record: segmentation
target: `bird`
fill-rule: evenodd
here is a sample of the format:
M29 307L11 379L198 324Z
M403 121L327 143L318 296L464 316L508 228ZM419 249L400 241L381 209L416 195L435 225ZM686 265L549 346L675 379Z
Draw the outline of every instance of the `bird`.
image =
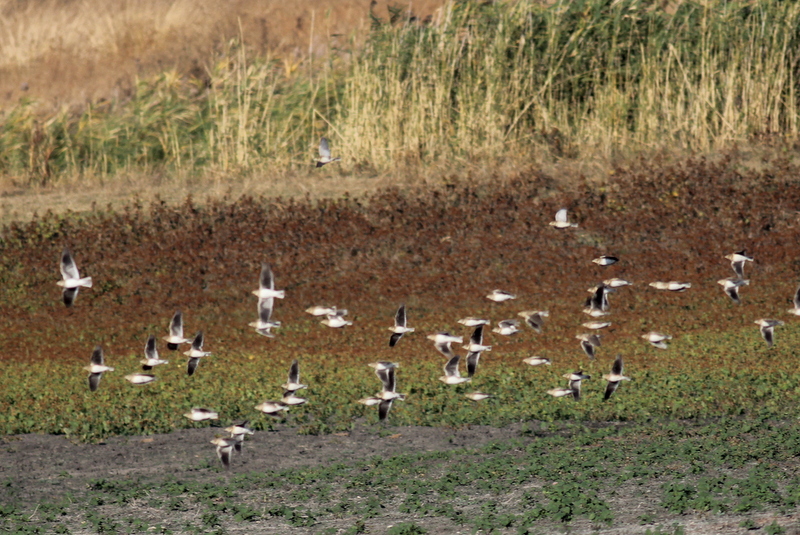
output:
M319 158L316 163L317 168L321 167L326 164L341 160L341 157L331 158L331 152L329 147L329 143L328 138L322 137L319 144Z
M744 266L745 262L752 262L755 260L751 257L747 257L745 249L737 252L725 256L725 258L731 261L731 266L734 271L736 275L739 279L744 279Z
M368 406L379 405L379 420L384 421L387 417L394 400L404 400L407 395L396 392L396 370L397 366L393 365L386 366L384 365L393 363L382 363L382 366L374 366L377 377L381 380L383 388L381 392L371 397L359 400L359 402Z
M218 412L205 408L195 407L189 412L184 414L184 417L196 422L208 420L214 420L219 418Z
M446 375L439 377L439 380L446 384L453 385L460 384L472 380L468 377L462 377L459 370L460 355L455 354L448 361L443 368Z
M124 376L124 378L130 382L135 385L141 385L150 383L156 380L155 376L151 374L135 373Z
M290 367L288 375L287 382L282 385L281 386L285 392L295 392L301 389L307 388L307 385L301 384L300 382L299 363L297 359L294 359Z
M581 388L582 380L587 380L591 378L591 376L587 374L584 374L582 370L571 373L565 374L564 373L563 377L568 379L569 383L569 387L572 392L573 397L576 401L580 399L581 393Z
M472 393L468 393L464 394L467 398L473 401L480 401L492 397L492 395L480 392L470 392Z
M498 289L495 289L487 295L485 297L490 300L498 303L510 300L516 299L517 297L516 295L506 291Z
M407 318L405 305L403 303L398 309L395 316L394 327L389 328L393 333L390 338L389 346L393 348L400 339L406 333L414 332L414 328L407 328Z
M523 363L533 366L544 365L551 365L551 359L538 356L532 356L527 358L523 359Z
M260 334L269 338L274 338L275 336L271 331L275 328L279 328L282 322L274 321L271 319L274 305L274 297L259 297L257 304L258 316L258 320L254 322L249 323L249 326L254 328L258 334Z
M774 343L774 327L779 326L784 324L784 322L780 320L768 319L759 319L754 322L760 326L760 331L762 336L767 343L768 347L772 347Z
M593 317L600 317L608 314L609 304L607 294L613 289L602 283L588 290L592 295L585 300L583 312Z
M92 277L81 278L75 262L68 248L65 247L61 254L60 267L62 280L57 282L57 285L63 287L62 296L63 301L66 307L71 307L78 293L80 287L92 288Z
M210 442L216 446L216 453L224 468L229 470L230 466L231 453L238 443L236 438L231 437L217 437Z
M547 395L548 394L555 397L562 397L572 395L574 396L572 388L556 388L547 391Z
M490 320L486 319L479 318L473 317L466 317L459 320L457 322L468 327L476 327L482 325L486 325L490 324Z
M501 320L496 327L491 331L501 335L508 336L514 335L519 332L519 323L516 319Z
M347 314L347 310L337 310L334 314L330 314L325 317L320 323L329 327L334 328L341 328L347 326L352 325L352 322L345 320L344 316Z
M623 361L621 355L617 355L616 359L612 365L611 373L609 374L603 375L603 379L607 380L608 382L604 395L604 401L609 399L618 387L621 381L626 380L630 381L630 378L623 375Z
M739 294L739 288L742 286L749 285L750 281L736 278L728 278L724 279L721 279L716 282L722 286L724 291L736 304L740 304L741 302Z
M549 311L523 311L518 313L518 316L523 317L526 323L537 333L541 333L544 323L544 318L549 317Z
M97 390L100 381L104 372L114 371L114 367L109 367L104 364L104 356L102 348L100 346L96 346L92 352L90 364L83 369L90 372L88 379L89 387L92 392Z
M550 225L555 227L559 229L563 229L572 227L576 227L579 225L576 223L572 223L568 222L567 213L567 208L562 208L556 212L554 221L549 222Z
M336 314L338 308L334 306L333 307L322 305L317 305L308 308L304 311L314 316L324 316ZM344 313L347 314L346 310Z
M262 263L262 267L259 280L259 289L251 292L259 298L276 298L283 299L285 296L285 290L274 290L274 276L270 264L266 263Z
M249 421L246 420L241 423L231 425L223 430L231 434L230 438L234 440L234 449L237 453L241 453L245 435L254 435L254 431L248 428Z
M281 402L288 406L293 406L305 404L307 400L298 396L296 396L294 391L285 391L283 396Z
M196 335L192 342L191 349L183 354L188 356L187 373L189 376L193 375L199 363L200 358L211 355L211 353L203 351L204 337L203 331L199 331Z
M615 288L625 286L632 285L632 283L626 280L618 278L612 278L602 281L605 285L611 288Z
M368 365L376 370L376 372L379 370L383 370L391 368L396 368L400 365L397 363L385 361L378 361L380 362L369 363Z
M439 332L441 333L432 334L427 336L428 339L433 341L436 349L446 357L450 358L454 355L451 346L452 343L463 343L463 337L455 336L447 332Z
M793 308L788 310L789 313L800 316L800 287L798 287L793 297Z
M586 322L581 325L588 329L596 330L606 328L612 325L612 322L593 321L589 321L591 322Z
M467 366L467 377L472 378L477 370L477 368L481 354L481 351L469 351L466 358Z
M675 292L682 292L692 287L691 283L689 283L674 281L665 282L659 281L649 283L649 286L653 287L660 290L667 290Z
M580 341L580 345L582 349L587 355L591 359L595 359L596 352L596 348L601 346L601 341L600 339L601 335L595 334L580 334L575 336Z
M618 257L606 255L603 255L599 257L592 260L592 262L601 266L606 266L614 264L620 261Z
M151 334L148 339L145 346L145 357L141 362L143 371L148 371L157 365L168 364L168 361L159 359L159 356L156 345L156 340L155 336Z
M492 346L483 345L483 333L484 325L478 325L474 330L467 345L462 347L469 352L475 352L479 353L483 351L492 351Z
M667 349L668 345L666 341L672 339L672 336L653 331L641 336L646 340L653 346L657 348L663 349Z
M176 311L171 320L169 328L170 335L163 338L167 343L167 348L173 351L177 350L180 344L192 342L190 339L184 338L183 333L183 322L181 310Z
M260 404L255 406L255 409L260 411L271 416L278 417L282 411L286 411L289 409L288 405L282 402L265 401Z

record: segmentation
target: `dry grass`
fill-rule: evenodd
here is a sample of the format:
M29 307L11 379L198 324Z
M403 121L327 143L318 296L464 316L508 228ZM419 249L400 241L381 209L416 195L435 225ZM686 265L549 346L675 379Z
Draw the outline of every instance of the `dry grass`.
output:
M233 38L241 36L252 51L259 54L270 52L279 55L288 71L295 69L307 54L322 55L332 47L347 46L349 36L362 37L369 26L369 0L343 2L336 0L297 0L293 2L242 0L219 2L211 0L124 0L112 2L101 0L0 0L0 110L13 106L23 97L36 98L56 109L63 104L79 104L103 98L116 98L130 93L135 79L174 68L180 72L203 76L211 54ZM443 4L445 0L414 0L413 12L425 17ZM375 14L386 17L388 1L381 0L375 8Z

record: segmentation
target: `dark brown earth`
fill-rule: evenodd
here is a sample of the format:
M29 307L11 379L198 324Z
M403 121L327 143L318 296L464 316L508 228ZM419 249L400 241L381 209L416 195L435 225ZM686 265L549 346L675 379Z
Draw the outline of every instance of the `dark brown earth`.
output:
M0 453L0 503L50 503L73 499L79 512L58 520L75 534L99 532L90 526L81 510L86 507L87 491L95 481L136 481L155 490L167 479L221 485L242 474L261 474L342 462L351 463L378 457L478 448L489 443L519 439L527 444L537 439L521 432L521 424L504 428L478 427L455 429L420 427L365 427L358 424L351 433L321 436L298 435L295 429L279 425L274 431L260 432L246 442L242 455L234 458L229 472L221 471L209 440L215 436L214 429L194 429L144 437L115 437L99 444L77 444L61 436L31 435L3 437ZM581 519L565 524L542 521L539 533L574 533L641 534L648 529L671 533L701 534L749 533L740 525L745 518L760 528L776 522L790 535L800 533L800 512L784 513L765 511L743 515L710 513L679 515L667 513L659 505L661 481L652 480L645 483L628 481L607 499L614 510L613 528ZM179 532L186 525L203 525L200 503L172 512L161 502L154 504L145 498L137 498L124 505L101 505L89 509L114 519L135 518ZM220 526L226 533L305 534L326 532L343 533L354 525L354 518L326 519L310 527L291 526L280 517L260 519L252 522L235 522L223 519ZM420 517L399 513L397 503L387 502L379 518L365 520L361 533L385 533L394 525L410 521L432 534L474 533L474 529L437 516ZM241 492L231 500L263 511L279 499L284 500L279 490L269 488L265 491ZM543 485L542 481L533 481L507 495L506 503L515 502L525 489ZM652 514L652 524L642 525L641 515ZM796 473L800 463L782 469ZM37 511L32 509L29 517L35 523ZM475 511L481 506L479 496L475 501ZM509 528L495 533L517 533Z

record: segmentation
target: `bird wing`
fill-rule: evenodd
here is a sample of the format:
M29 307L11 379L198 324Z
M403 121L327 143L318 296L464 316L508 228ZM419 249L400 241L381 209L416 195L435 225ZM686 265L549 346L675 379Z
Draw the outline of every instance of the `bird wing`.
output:
M612 375L622 375L623 371L623 361L621 355L618 355L614 362L612 366L612 370L611 371Z
M169 329L170 331L170 336L179 338L183 338L183 328L182 313L180 310L176 312L171 320Z
M146 343L145 350L145 358L150 359L157 360L159 355L156 347L156 343L155 336L151 334L148 339Z
M379 405L379 420L384 421L387 416L392 405L393 400L392 399L388 400L382 400Z
M399 340L403 335L403 333L393 333L390 338L389 345L390 347L394 347Z
M62 292L62 298L64 303L66 307L71 307L73 304L77 296L79 288L75 287L76 288L64 288Z
M299 370L299 364L297 359L294 359L290 368L288 376L288 384L299 384L300 375Z
M567 209L562 208L556 212L555 219L556 222L567 222Z
M61 257L60 268L63 280L72 279L79 279L80 277L79 272L70 252L66 247L62 253Z
M467 373L468 377L473 377L477 369L478 364L481 353L479 352L469 352L467 356Z
M407 323L407 320L405 306L403 303L398 309L396 313L395 320L395 327L406 327Z
M329 159L331 155L328 139L324 137L320 139L319 150L319 154L322 159Z
M104 357L102 348L100 346L96 346L92 353L91 360L92 364L100 365L104 365Z
M192 376L194 373L196 369L199 364L200 359L199 358L195 358L194 357L188 359L187 370L187 375Z
M260 276L260 289L274 289L274 278L273 273L271 267L268 263L262 263L262 268Z
M204 336L203 331L199 331L196 335L192 342L192 350L202 351L203 346L204 342Z
M460 360L460 355L454 354L450 359L444 366L444 371L446 376L460 377L460 373L458 368Z
M474 330L471 336L470 340L472 344L478 345L482 345L483 341L483 332L484 326L479 324Z

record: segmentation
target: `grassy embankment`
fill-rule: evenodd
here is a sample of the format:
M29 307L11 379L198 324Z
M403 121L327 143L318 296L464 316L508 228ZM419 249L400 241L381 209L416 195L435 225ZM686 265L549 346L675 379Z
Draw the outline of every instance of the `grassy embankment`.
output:
M343 162L334 173L417 173L426 166L518 164L549 159L606 158L662 149L714 150L761 135L797 135L797 59L800 7L787 2L718 2L703 6L686 1L672 14L639 1L603 2L595 0L544 5L529 1L482 5L468 2L449 4L431 23L377 24L364 47L345 47L294 69L268 57L250 57L234 42L223 54L210 60L208 76L189 78L170 72L139 80L131 98L94 103L77 112L68 109L40 118L31 103L15 107L0 123L0 170L24 184L90 183L91 179L164 171L169 175L278 174L309 167L319 137L326 134Z

